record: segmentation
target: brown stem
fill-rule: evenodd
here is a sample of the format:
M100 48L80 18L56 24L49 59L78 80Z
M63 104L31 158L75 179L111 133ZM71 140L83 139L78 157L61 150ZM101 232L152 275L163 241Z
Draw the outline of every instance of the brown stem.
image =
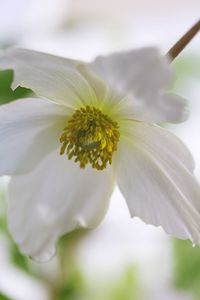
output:
M177 42L168 52L166 55L170 58L171 61L173 61L181 52L189 43L198 32L199 30L200 32L200 20L195 23L193 27L186 32Z

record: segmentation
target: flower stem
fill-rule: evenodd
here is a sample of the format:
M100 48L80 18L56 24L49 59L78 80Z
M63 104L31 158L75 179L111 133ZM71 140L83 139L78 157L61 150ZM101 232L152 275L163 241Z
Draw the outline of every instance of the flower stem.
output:
M181 52L190 42L193 38L200 30L200 20L199 20L178 40L168 52L166 55L170 58L171 61L173 61Z

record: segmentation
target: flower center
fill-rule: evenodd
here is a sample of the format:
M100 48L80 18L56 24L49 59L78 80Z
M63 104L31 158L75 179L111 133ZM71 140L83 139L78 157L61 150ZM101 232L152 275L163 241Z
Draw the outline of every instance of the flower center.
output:
M85 108L81 108L78 110L76 110L68 122L66 128L64 128L63 132L60 138L60 141L62 144L60 151L61 156L65 153L68 155L68 159L75 158L75 162L79 162L80 168L84 168L88 163L92 165L92 167L98 170L102 170L106 168L108 161L111 165L113 152L117 150L117 146L119 139L120 135L119 128L118 124L112 120L108 116L104 114L98 109L94 107L86 106Z

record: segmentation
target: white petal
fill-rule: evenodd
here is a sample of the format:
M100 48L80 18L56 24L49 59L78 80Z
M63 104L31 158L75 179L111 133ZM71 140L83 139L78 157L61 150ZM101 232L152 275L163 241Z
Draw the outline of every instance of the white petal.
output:
M158 123L169 122L176 123L186 121L189 115L189 111L186 99L176 95L168 94L162 95L156 94L149 97L145 98L141 101L135 98L133 103L133 99L129 98L124 99L123 105L121 105L122 111L122 115L126 118L142 121L150 123ZM132 106L134 102L134 107Z
M25 99L18 100L11 103L0 106L0 138L1 142L0 149L0 175L20 174L28 171L34 167L42 158L54 149L58 147L59 143L59 136L61 135L62 131L66 124L68 116L71 111L65 107L57 105L49 101L35 98L27 98Z
M80 169L78 164L68 160L66 156L58 156L57 152L51 154L32 172L24 176L16 176L12 178L9 188L9 226L14 239L23 253L31 256L39 260L47 260L55 253L55 243L58 237L78 227L94 227L101 221L106 211L111 193L113 189L113 181L111 168L101 172L94 170L89 167L83 170Z
M175 136L163 129L155 126L133 121L132 126L131 140L127 140L127 142L119 151L118 163L117 167L118 175L118 184L127 202L131 215L140 217L143 221L157 226L161 225L166 232L176 237L184 239L190 239L195 243L200 243L200 186L195 179L192 173L193 167L193 161L186 147Z
M42 97L50 99L60 104L66 105L74 108L83 104L97 101L95 92L86 79L78 69L79 62L34 51L22 49L7 49L0 57L0 68L5 69L14 69L14 81L12 87L15 88L20 85L21 86L32 89L36 94Z
M164 89L169 85L172 75L172 71L167 58L161 56L156 48L144 48L140 49L117 53L103 57L98 57L95 61L90 64L91 69L105 81L106 81L121 94L128 98L128 105L129 115L138 120L143 120L149 122L178 122L183 121L188 117L188 113L186 109L186 101L177 97L169 98L164 95Z
M76 68L78 68L80 72L86 79L94 91L98 102L96 103L97 107L114 119L122 118L126 118L127 117L127 113L129 113L129 108L127 108L127 102L124 106L124 102L122 105L123 100L120 94L119 94L114 90L100 78L90 70L86 64L81 64Z

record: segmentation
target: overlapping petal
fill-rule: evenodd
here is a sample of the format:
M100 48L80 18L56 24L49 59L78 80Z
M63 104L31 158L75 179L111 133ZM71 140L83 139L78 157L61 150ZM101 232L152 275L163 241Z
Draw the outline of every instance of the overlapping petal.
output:
M126 144L120 146L117 168L118 179L117 180L119 187L127 202L131 215L140 217L143 221L157 226L161 225L168 234L184 239L190 239L195 243L200 243L200 187L192 173L194 165L191 156L183 143L170 133L163 129L153 125L149 125L141 122L132 122L130 135L133 139L127 139Z
M57 103L74 108L87 104L95 104L99 101L98 94L89 83L86 78L78 69L80 62L47 54L29 50L12 48L5 51L0 57L0 69L14 69L14 81L12 87L15 88L20 85L21 86L32 89L37 95L54 101ZM98 86L98 82L96 78L96 87ZM106 85L105 90L106 92Z
M102 57L98 57L90 65L91 69L118 92L128 98L129 103L128 108L129 112L135 119L144 121L157 123L164 122L180 122L186 120L188 116L188 111L186 101L178 96L165 96L164 91L169 85L172 78L172 71L169 62L165 57L161 56L156 48L140 48L142 49L121 52Z
M60 157L57 152L49 154L31 173L21 176L14 176L11 181L9 188L9 226L14 239L19 245L22 252L39 260L48 260L55 252L55 243L58 237L78 227L94 227L102 220L108 205L110 196L113 189L113 176L110 167L102 172L97 172L93 169L89 167L81 171L79 166L65 157Z
M0 148L0 174L5 175L20 174L28 171L35 167L35 165L49 153L59 146L59 137L66 124L68 117L71 110L65 107L57 105L49 101L36 98L27 98L12 102L12 103L0 106L0 139L1 143Z

